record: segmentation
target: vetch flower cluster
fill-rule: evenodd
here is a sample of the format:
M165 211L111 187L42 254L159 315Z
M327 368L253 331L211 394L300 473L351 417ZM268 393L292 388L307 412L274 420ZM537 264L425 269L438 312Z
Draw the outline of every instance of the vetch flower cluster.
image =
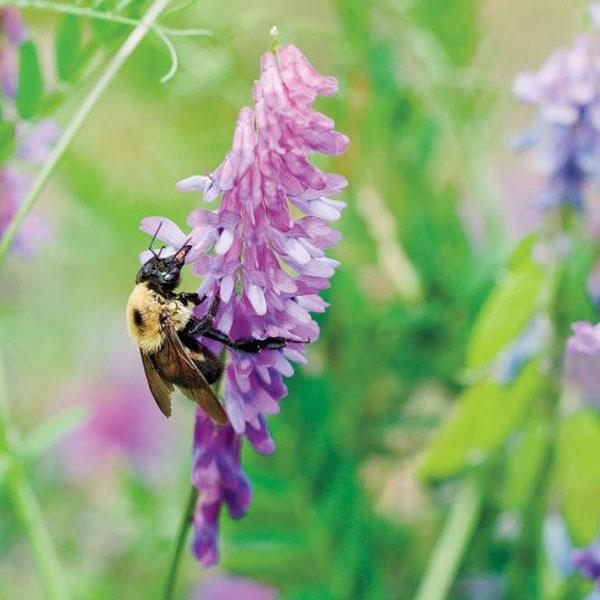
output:
M12 7L2 7L0 11L0 96L2 108L2 120L3 134L0 140L0 237L13 218L25 196L31 182L30 167L42 163L46 158L58 136L58 130L55 124L47 119L33 125L20 120L14 105L17 89L17 62L18 48L26 40L26 33L19 11ZM33 250L36 240L44 239L47 235L47 226L34 214L29 214L15 240L15 249L24 254L30 254ZM14 150L10 149L10 144L14 144Z
M598 177L600 160L600 40L596 34L583 34L578 36L571 47L558 49L551 54L539 71L522 73L515 78L514 93L520 100L538 107L537 123L523 136L523 147L536 147L540 167L546 178L545 186L538 199L539 208L552 208L564 203L569 204L579 209L583 207L588 183Z
M333 198L348 184L342 176L323 172L307 159L316 152L334 156L345 151L349 138L335 130L333 120L312 108L317 95L333 95L337 89L336 79L320 75L296 46L288 45L262 55L261 74L253 89L254 106L241 109L230 152L215 172L188 178L178 183L180 190L201 192L206 203L221 197L220 206L214 210L197 209L189 217L193 249L187 257L195 274L204 277L198 293L208 298L197 314L203 314L217 294L222 302L214 325L234 338L279 336L293 341L284 350L266 350L255 355L230 352L225 372L224 403L231 425L220 428L198 410L194 443L193 483L201 493L194 521L193 551L205 567L218 562L217 532L220 509L224 503L234 519L243 516L251 500L251 487L240 465L241 435L259 452L267 455L276 449L264 418L279 411L278 401L288 393L282 377L294 374L291 362L305 363L305 342L317 340L319 329L310 312L323 312L327 305L318 295L328 284L339 262L325 256L325 250L339 241L341 235L327 223L338 219L345 204ZM143 220L142 230L154 234L160 221L164 223L157 235L174 248L188 238L173 223L158 216ZM203 341L218 353L222 348L213 342Z

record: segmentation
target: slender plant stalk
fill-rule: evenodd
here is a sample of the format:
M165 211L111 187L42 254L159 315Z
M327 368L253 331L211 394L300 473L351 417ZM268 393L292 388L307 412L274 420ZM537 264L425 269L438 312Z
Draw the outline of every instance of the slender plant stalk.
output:
M178 531L173 548L173 551L169 568L165 582L163 596L163 600L171 600L173 596L182 555L190 527L192 523L194 511L197 503L198 495L198 491L192 484L188 500L184 509Z
M431 555L428 566L415 600L443 600L448 597L449 592L462 558L465 552L478 519L482 501L482 491L480 483L474 476L462 482L460 488L454 498L450 514L443 530Z
M3 365L0 365L0 452L6 462L5 478L10 496L22 525L29 540L34 560L44 592L44 597L53 600L63 600L69 597L65 579L52 540L46 527L40 506L25 470L19 459L19 434L11 423L7 392L5 383Z
M156 0L152 4L139 23L112 57L103 72L95 83L70 121L38 173L32 185L14 217L0 240L0 266L2 265L17 233L27 215L32 208L65 152L79 131L100 98L128 58L136 48L169 3L170 0ZM0 6L8 4L5 0L0 0Z
M13 6L23 9L35 9L66 14L70 14L87 18L118 23L135 27L141 24L143 20L134 19L120 15L118 11L112 12L101 11L88 7L68 4L43 0L0 0L0 6L7 3ZM201 36L211 36L213 32L204 28L191 28L181 29L168 27L148 22L145 26L154 31L160 30L167 35L182 37Z

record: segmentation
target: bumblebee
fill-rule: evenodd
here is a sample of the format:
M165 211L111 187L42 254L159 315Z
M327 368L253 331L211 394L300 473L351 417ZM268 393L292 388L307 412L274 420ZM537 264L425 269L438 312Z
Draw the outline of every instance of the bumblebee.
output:
M171 396L176 386L187 397L198 404L213 421L223 425L228 423L227 415L211 387L222 375L224 368L223 361L197 340L199 336L215 340L235 350L250 353L257 353L263 350L283 348L289 340L281 337L269 337L265 339L245 338L234 340L224 333L214 328L213 323L219 307L219 297L215 297L206 314L201 319L193 315L194 308L204 303L207 297L199 297L197 293L176 292L186 256L193 246L186 243L171 256L161 258L162 249L157 254L152 248L152 242L149 248L153 256L137 271L136 284L127 303L127 324L130 335L140 350L142 363L151 393L163 414L168 417L171 413Z

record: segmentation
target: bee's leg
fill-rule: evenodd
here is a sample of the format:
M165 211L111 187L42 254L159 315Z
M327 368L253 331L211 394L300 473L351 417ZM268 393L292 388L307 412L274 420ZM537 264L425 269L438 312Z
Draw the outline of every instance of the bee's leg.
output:
M200 335L218 341L233 349L248 353L254 354L266 349L280 349L285 347L288 342L300 342L304 340L294 340L281 337L268 337L264 339L248 338L243 338L236 340L231 339L228 335L213 328L208 328Z
M197 306L203 303L206 299L206 294L201 297L195 292L188 293L190 292L182 292L178 294L179 300L186 304L189 302Z
M199 319L195 318L190 319L185 329L186 334L193 336L204 335L206 331L212 329L212 325L218 310L220 302L220 298L216 295L211 305L211 306L205 316Z

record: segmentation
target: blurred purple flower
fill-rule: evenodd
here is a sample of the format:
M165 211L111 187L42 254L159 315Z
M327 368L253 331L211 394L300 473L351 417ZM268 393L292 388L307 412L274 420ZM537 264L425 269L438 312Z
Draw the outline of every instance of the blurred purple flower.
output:
M59 135L58 129L52 121L44 120L34 124L20 122L12 102L16 93L16 68L18 48L25 39L25 29L19 11L12 7L0 8L0 98L2 102L3 119L14 126L14 131L11 135L15 145L14 154L6 159L6 163L0 163L0 237L13 218L25 196L30 184L30 176L26 166L43 163ZM14 248L25 255L31 255L36 243L48 237L48 230L43 221L34 215L29 215L15 239Z
M159 458L168 454L170 428L156 413L154 405L148 401L144 382L128 373L117 376L113 373L108 381L79 382L61 396L66 397L69 405L79 405L84 397L89 408L89 417L63 443L62 448L67 475L72 479L81 482L98 478L99 473L114 471L114 462L125 460L150 477L156 472L156 464Z
M191 596L191 600L234 600L238 599L242 600L275 600L277 595L274 589L258 582L249 579L227 575L221 575L210 579L199 587Z
M223 300L215 325L233 338L279 336L299 341L280 351L268 350L255 355L232 352L226 365L224 403L231 425L223 430L197 412L193 482L203 493L194 522L196 534L193 549L205 567L218 561L216 534L220 506L225 502L233 518L244 515L251 498L250 486L239 465L240 437L243 433L258 452L269 455L276 447L268 431L265 416L279 412L278 401L288 393L282 377L294 374L290 361L305 363L303 340L317 340L319 329L309 312L323 312L327 305L317 294L328 286L338 262L325 256L325 249L334 245L342 236L326 222L338 219L345 203L329 198L338 194L348 183L342 176L322 172L307 159L316 151L333 156L346 150L348 137L336 131L332 119L312 109L317 95L333 95L337 89L336 78L321 76L295 46L283 46L261 58L261 76L253 88L254 107L241 108L231 150L219 167L210 174L190 177L178 183L178 189L202 192L205 203L222 196L218 210L194 210L188 219L194 248L187 257L195 273L204 277L198 293L209 296L201 312L205 312L215 294ZM175 248L187 238L170 220L152 216L142 222L142 229L153 235L162 220L159 237ZM293 218L292 207L306 216ZM206 343L219 353L219 344Z
M597 588L600 590L600 540L596 540L592 544L585 548L574 551L572 555L572 561L575 568L586 578L595 580Z
M536 147L540 166L546 177L546 185L538 200L540 208L551 208L567 202L577 208L583 207L587 184L598 176L598 166L600 162L600 66L600 41L596 35L579 35L572 46L554 51L549 57L538 72L526 72L517 76L514 83L514 93L520 100L538 107L538 118L536 124L522 135L519 145L524 148Z
M583 400L600 408L600 323L594 325L587 322L576 322L572 324L573 334L567 341L565 364L565 371L567 379L575 385L581 394Z
M14 97L16 90L16 79L17 49L21 45L25 38L25 29L19 11L13 7L4 7L0 9L0 88L7 97Z
M596 308L600 310L600 262L598 262L593 269L588 279L588 291L593 302Z

